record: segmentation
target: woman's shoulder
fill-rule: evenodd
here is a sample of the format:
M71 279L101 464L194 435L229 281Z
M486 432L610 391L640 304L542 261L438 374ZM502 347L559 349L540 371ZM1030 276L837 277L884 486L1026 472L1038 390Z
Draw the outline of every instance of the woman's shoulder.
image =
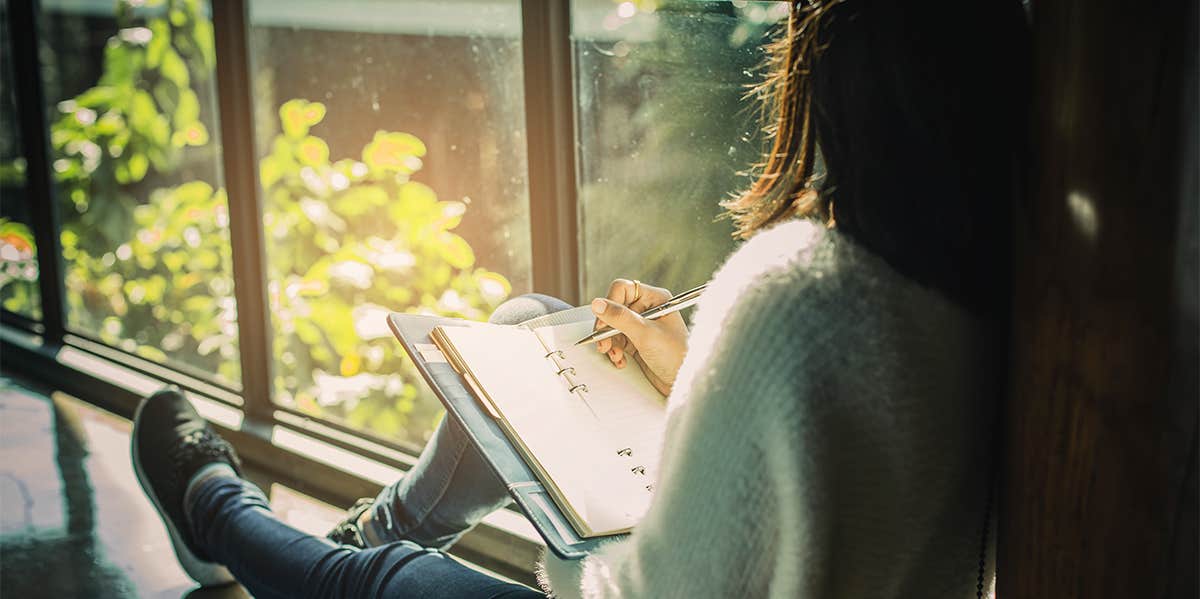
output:
M788 340L773 334L786 329L792 333L805 325L805 315L813 313L812 305L821 293L814 288L822 286L837 270L835 246L838 240L824 227L812 222L798 220L784 223L755 235L734 252L718 270L709 284L692 320L688 354L681 377L688 381L689 368L714 358L725 360L734 359L727 355L766 353Z
M769 304L786 312L825 310L840 313L860 312L878 304L902 302L952 309L951 302L940 294L899 273L881 258L842 233L810 220L791 220L757 234L735 251L717 271L706 294L710 311L727 315L734 311Z
M759 232L743 244L726 259L714 278L716 282L727 285L741 280L746 281L765 276L817 266L825 258L835 242L835 235L828 228L810 220L791 220Z
M838 275L843 242L836 233L817 223L806 220L795 220L780 224L757 234L732 253L717 271L709 285L697 317L697 324L706 317L723 319L738 309L765 303L788 302L808 288L822 285L827 279Z
M808 220L793 220L756 234L732 254L714 276L693 320L693 333L700 348L716 342L719 336L747 328L749 337L740 343L778 345L799 343L817 333L869 331L875 321L899 314L914 315L917 320L938 320L946 324L966 318L948 299L893 270L884 260L835 230ZM787 335L772 334L787 330Z

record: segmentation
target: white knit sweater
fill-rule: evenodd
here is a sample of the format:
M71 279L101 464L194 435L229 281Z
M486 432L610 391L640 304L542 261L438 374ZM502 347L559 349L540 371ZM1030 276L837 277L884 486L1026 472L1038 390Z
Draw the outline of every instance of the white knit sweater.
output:
M631 535L580 561L562 561L548 554L540 576L544 588L558 597L775 597L974 598L989 475L990 437L997 380L989 338L978 321L934 291L917 285L841 235L805 221L793 221L757 235L729 258L711 283L694 317L687 353L668 403L669 419L660 479L652 509Z

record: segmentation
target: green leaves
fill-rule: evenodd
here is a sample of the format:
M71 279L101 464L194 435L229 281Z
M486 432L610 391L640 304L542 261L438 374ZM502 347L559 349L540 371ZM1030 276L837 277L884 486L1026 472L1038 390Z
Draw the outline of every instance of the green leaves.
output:
M326 110L324 104L317 102L310 102L300 99L293 99L283 104L279 111L283 133L290 138L297 139L307 135L310 128L318 123L324 118Z
M116 166L116 179L118 183L127 184L142 180L145 176L149 167L149 160L145 154L137 153L131 153L127 158L125 162Z
M422 165L418 157L425 156L426 148L422 141L410 134L394 132L378 131L371 142L364 149L362 153L363 161L371 170L380 173L390 173L411 174L420 169Z
M59 113L51 127L52 162L61 197L73 213L61 233L70 326L96 334L100 340L156 361L180 359L235 384L240 372L225 191L198 180L152 190L163 181L179 180L181 163L211 156L208 105L196 93L215 65L211 24L198 0L146 0L142 6L120 4L117 32L105 47L104 73L96 85L58 105ZM454 230L469 216L465 203L440 200L433 188L413 180L428 150L420 138L402 131L378 131L350 156L333 157L319 127L327 115L325 104L295 98L279 106L280 131L259 163L268 253L268 284L280 400L312 413L368 422L375 432L425 438L441 413L437 403L420 394L415 371L380 330L382 314L390 310L440 313L482 319L513 291L504 275L477 268L474 247ZM1 285L0 303L29 302L28 289ZM23 245L0 220L0 256Z
M417 401L416 375L390 342L390 335L379 335L383 314L392 310L437 313L481 319L513 292L505 276L475 267L476 253L467 240L454 232L468 212L465 203L439 200L434 189L410 178L418 172L427 149L420 139L406 132L378 131L363 149L360 160L330 158L328 145L310 129L326 116L324 105L296 98L279 106L281 133L272 141L270 153L260 161L260 180L265 192L264 222L269 240L270 294L282 396L307 413L318 415L334 413L349 419L370 418L370 429L422 438L439 412L434 401ZM341 399L353 387L353 399Z
M188 362L235 382L239 369L236 351L236 306L233 300L225 193L200 180L173 187L154 190L145 203L124 214L121 221L134 228L131 235L120 242L91 250L90 230L81 234L66 228L61 234L72 325L99 335L101 340L159 362L185 355Z
M352 187L340 194L334 202L334 208L337 213L348 218L363 216L386 205L389 199L387 193L381 186L373 185L363 185Z
M157 68L162 64L164 55L170 48L171 43L170 28L165 20L157 19L150 22L149 26L152 36L146 47L146 66L151 69Z
M199 100L195 92L189 88L185 88L180 92L180 96L173 115L173 123L176 129L183 129L199 120L201 110Z
M308 166L321 166L327 164L329 156L329 149L326 143L322 139L311 136L307 136L297 144L296 151L296 158L302 164Z
M20 264L32 260L36 252L36 246L31 230L25 225L0 216L0 264L5 265L16 263ZM1 272L9 269L0 268Z
M438 237L438 252L441 258L453 267L459 269L467 269L474 265L475 257L471 246L461 237L453 233L445 232Z
M93 249L121 242L120 215L134 199L124 194L124 187L138 184L155 172L166 174L177 168L182 148L207 146L211 138L202 120L201 102L190 86L211 76L212 31L198 3L191 0L158 0L166 9L151 10L148 5L118 4L116 34L106 43L103 73L96 85L58 105L60 116L50 127L56 182L88 223L104 223L103 228L91 227ZM91 195L105 194L106 201L98 204L91 201Z

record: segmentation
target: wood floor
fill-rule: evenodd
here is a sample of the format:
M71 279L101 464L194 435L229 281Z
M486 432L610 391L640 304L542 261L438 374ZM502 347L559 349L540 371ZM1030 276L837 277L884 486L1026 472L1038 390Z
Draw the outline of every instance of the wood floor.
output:
M138 485L129 460L130 422L65 395L40 388L6 376L0 376L0 598L109 598L138 597L202 598L248 597L242 588L199 589L185 574L175 560L166 531ZM250 474L252 479L268 492L276 513L298 529L323 535L340 516L342 511Z

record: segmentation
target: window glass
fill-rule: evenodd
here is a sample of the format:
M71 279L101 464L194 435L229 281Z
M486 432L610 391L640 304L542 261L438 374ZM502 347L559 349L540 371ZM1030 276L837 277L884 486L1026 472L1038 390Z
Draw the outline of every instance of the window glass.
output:
M421 444L443 413L386 327L388 311L428 312L482 320L509 295L529 290L530 252L519 4L518 0L341 2L336 10L317 0L257 0L251 3L251 58L268 264L268 291L274 334L275 402L309 414L338 420L390 440Z
M30 226L25 184L26 159L23 152L17 118L11 50L6 3L0 3L0 200L0 297L0 306L4 309L32 319L41 319L41 312L36 249Z
M572 0L576 79L581 249L585 298L603 294L614 277L634 277L679 291L706 281L733 246L731 222L717 219L722 211L717 204L748 182L741 174L760 158L761 138L757 110L745 97L749 86L759 80L764 44L771 39L772 25L787 16L787 2L711 2L688 0Z
M42 1L43 75L48 103L52 169L60 205L67 325L72 331L161 362L213 376L232 386L240 380L227 208L222 183L216 121L213 34L208 3L200 0L121 0L113 2Z

